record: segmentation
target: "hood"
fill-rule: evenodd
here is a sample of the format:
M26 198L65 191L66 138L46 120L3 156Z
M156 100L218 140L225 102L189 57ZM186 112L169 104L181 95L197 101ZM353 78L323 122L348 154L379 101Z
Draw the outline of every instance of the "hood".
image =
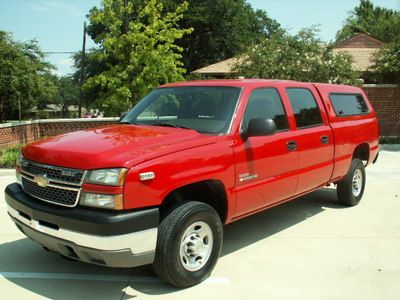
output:
M217 136L210 136L201 134L193 130L154 126L141 126L121 124L79 131L48 138L28 145L21 150L24 157L30 160L46 164L81 169L92 169L118 167L130 167L139 163L161 156L176 152L209 144L216 143Z

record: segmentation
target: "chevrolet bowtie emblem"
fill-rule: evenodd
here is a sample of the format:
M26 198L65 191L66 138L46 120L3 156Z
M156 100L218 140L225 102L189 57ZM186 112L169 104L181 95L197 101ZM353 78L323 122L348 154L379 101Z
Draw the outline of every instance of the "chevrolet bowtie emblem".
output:
M46 174L42 175L35 175L33 181L39 185L41 187L45 187L49 184L49 180Z

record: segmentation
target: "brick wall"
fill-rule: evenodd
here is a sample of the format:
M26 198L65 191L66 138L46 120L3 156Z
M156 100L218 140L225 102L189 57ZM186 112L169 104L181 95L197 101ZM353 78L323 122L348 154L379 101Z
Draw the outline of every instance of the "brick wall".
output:
M32 142L40 138L40 131L38 122L33 124L27 124L15 126L8 126L0 127L0 149L5 148L19 144L23 144Z
M111 118L104 118L100 119L70 119L48 120L42 120L26 122L17 125L5 124L0 124L0 149L1 149L16 145L29 143L44 137L53 136L82 129L98 127L110 124L117 122L117 119Z
M40 132L42 137L49 136L53 136L69 132L77 131L82 129L93 128L116 123L117 120L112 119L108 120L99 119L96 121L75 121L72 119L68 122L56 122L58 123L50 122L46 122L40 123Z
M393 85L365 85L363 88L376 111L381 130L381 136L400 136L400 88Z

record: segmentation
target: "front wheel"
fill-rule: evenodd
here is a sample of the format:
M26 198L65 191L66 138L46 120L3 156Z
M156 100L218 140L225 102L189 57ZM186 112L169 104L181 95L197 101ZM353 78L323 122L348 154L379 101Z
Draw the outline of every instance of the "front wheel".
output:
M351 164L349 171L345 178L337 184L337 194L340 201L344 204L348 206L353 206L357 205L360 201L363 195L365 186L366 178L364 165L360 159L354 159Z
M220 218L216 211L210 206L204 203L192 201L182 204L169 211L160 224L155 259L153 266L154 270L160 278L173 285L179 287L189 287L199 283L206 279L212 271L218 259L222 244L223 230Z

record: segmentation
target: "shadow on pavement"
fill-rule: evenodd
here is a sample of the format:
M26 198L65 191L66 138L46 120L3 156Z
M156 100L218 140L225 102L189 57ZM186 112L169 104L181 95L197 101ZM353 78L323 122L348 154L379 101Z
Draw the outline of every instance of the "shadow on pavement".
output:
M293 226L324 211L326 207L336 209L344 208L337 201L336 190L327 188L315 192L279 206L267 210L225 226L224 231L224 243L221 256L230 255L241 249ZM156 277L150 265L131 269L114 269L77 262L69 262L64 260L58 255L46 252L40 246L26 238L0 245L0 272L7 272L64 273L113 276L135 276ZM24 279L6 278L11 282L40 296L53 299L89 298L104 299L120 299L127 285L134 290L150 295L160 295L181 291L162 282L135 282L135 280L124 280L116 282L67 280L69 281L49 279ZM136 295L124 295L130 298Z

